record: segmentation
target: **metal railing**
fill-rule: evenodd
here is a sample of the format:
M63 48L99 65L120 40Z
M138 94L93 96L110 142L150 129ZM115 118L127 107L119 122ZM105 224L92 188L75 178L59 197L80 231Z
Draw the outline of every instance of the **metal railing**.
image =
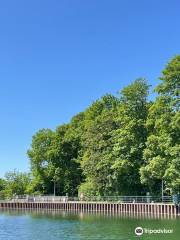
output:
M84 199L82 200L89 201L100 201L111 202L115 202L124 203L122 202L131 203L154 203L152 202L156 203L158 202L169 203L173 202L172 197L173 196L163 196L163 198L158 196L95 196L91 197L84 197Z
M128 203L171 203L174 201L173 200L172 196L162 196L164 197L156 196L93 196L89 197L85 196L78 197L58 196L54 196L50 195L46 196L32 196L26 195L24 196L14 196L11 200L11 201L26 202L61 202L76 201L80 201L99 202L109 202Z
M54 196L50 195L44 196L33 196L25 195L23 196L16 196L11 199L11 201L16 202L14 201L23 202L66 202L68 201L68 197L66 196Z

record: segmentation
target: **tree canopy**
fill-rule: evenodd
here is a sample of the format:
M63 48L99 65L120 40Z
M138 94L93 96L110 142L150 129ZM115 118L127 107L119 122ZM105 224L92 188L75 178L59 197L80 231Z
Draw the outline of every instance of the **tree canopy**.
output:
M153 191L153 187L157 186L162 180L165 182L166 190L169 190L171 193L180 191L180 114L179 110L180 104L180 56L176 56L168 63L166 67L162 72L162 76L160 77L161 83L157 86L155 90L158 95L149 110L148 116L146 124L148 132L148 138L146 144L146 148L144 151L144 157L145 163L141 170L141 177L142 183L146 183Z
M58 126L55 131L48 129L41 129L33 135L31 145L27 153L30 160L31 168L30 174L26 174L17 172L10 172L6 174L5 179L0 179L0 189L1 195L10 196L14 194L32 193L37 194L76 195L82 193L86 196L121 195L140 195L150 192L153 194L160 194L162 180L165 187L165 192L167 194L180 192L180 80L180 54L169 61L159 78L160 82L155 89L156 95L155 99L150 101L149 94L150 87L144 78L137 79L127 86L122 89L116 97L111 94L105 95L91 104L87 109L73 117L69 123Z

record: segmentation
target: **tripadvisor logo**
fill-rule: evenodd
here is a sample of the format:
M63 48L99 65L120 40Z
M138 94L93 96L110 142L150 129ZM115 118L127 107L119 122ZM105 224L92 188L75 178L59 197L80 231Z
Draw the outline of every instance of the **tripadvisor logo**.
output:
M135 234L138 236L140 236L144 234L171 234L173 233L173 229L164 229L166 228L162 229L154 229L144 228L144 229L141 227L136 227L135 230Z
M143 234L143 228L141 227L136 227L135 230L135 234L139 236Z

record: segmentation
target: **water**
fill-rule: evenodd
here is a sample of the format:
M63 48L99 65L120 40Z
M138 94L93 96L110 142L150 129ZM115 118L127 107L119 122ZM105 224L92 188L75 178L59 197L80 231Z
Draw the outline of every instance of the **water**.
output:
M141 217L135 217L115 215L114 216L100 213L79 213L55 212L51 211L45 212L25 212L21 211L0 211L0 240L97 240L101 239L106 240L134 240L138 239L157 240L180 240L180 219L175 218L173 219L168 219ZM169 229L173 230L173 233L163 234L148 234L146 233L141 236L136 236L134 229L139 226L149 229Z

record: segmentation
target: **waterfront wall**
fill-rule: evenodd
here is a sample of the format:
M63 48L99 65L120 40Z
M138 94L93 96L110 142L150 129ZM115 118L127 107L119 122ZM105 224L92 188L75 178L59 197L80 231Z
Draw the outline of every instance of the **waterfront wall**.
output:
M13 202L0 202L0 209L43 209L54 210L75 211L80 211L87 212L91 211L100 212L121 213L125 212L130 213L138 213L153 214L157 215L161 214L174 215L179 215L180 211L179 207L174 205L175 204L147 203L124 203L102 202L50 202L52 203L44 202L22 202L17 201Z

